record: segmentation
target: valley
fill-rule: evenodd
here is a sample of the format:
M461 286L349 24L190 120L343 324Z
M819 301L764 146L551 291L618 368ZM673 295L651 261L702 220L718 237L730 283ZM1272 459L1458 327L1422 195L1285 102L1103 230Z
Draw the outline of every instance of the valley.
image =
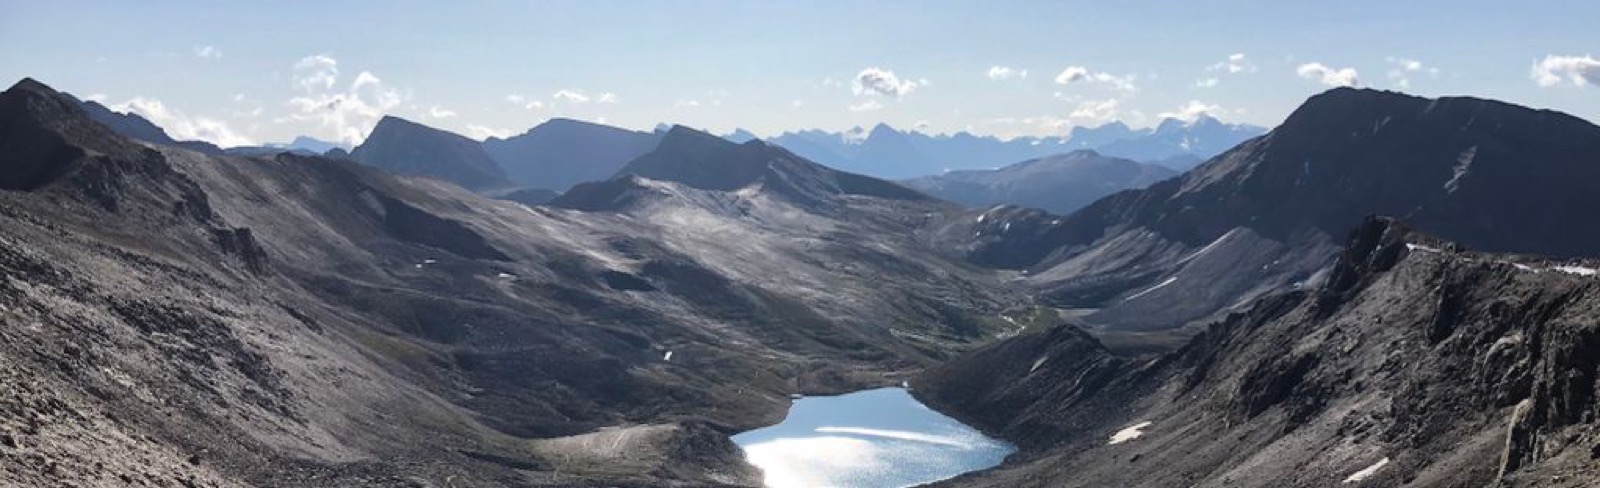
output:
M1600 127L1570 115L1471 97L1425 98L1371 89L1335 88L1311 97L1274 130L1257 132L1204 117L1049 155L1025 155L998 169L927 173L924 159L865 175L811 159L826 136L726 137L680 125L644 132L556 119L518 136L477 140L386 114L351 151L313 141L222 149L178 141L150 122L24 78L0 96L0 387L14 393L0 401L0 486L811 486L1339 486L1588 486L1600 476L1600 321L1600 232L1582 225L1600 193ZM1194 154L1152 149L1137 161L1116 156L1136 139L1193 149L1195 133L1237 136L1191 169L1151 162ZM862 137L891 140L850 155L866 161L937 145L883 125Z

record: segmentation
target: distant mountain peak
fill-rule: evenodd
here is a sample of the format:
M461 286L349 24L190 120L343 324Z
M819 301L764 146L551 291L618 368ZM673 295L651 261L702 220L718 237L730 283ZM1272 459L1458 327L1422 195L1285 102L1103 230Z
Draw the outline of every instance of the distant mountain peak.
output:
M504 172L479 143L458 134L434 128L393 115L386 115L380 119L364 142L350 153L357 161L397 173L428 176L453 182L470 189L479 190L512 186L506 179Z
M60 93L48 86L30 77L24 77L6 91L22 91L38 93L50 96L56 96Z

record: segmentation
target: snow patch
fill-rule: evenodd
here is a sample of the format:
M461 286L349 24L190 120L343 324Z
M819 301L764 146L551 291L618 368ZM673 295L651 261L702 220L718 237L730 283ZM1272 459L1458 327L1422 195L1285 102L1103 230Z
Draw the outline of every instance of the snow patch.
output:
M1369 478L1386 465L1390 463L1390 458L1385 457L1372 465L1365 468L1352 474L1343 481L1345 483L1354 483L1363 481Z
M1406 246L1409 251L1420 251L1434 253L1441 253L1442 251L1436 248L1431 247L1412 243L1407 243Z
M1582 276L1591 277L1597 275L1597 269L1592 267L1572 266L1558 266L1553 268L1555 271Z
M668 362L672 359L673 355L673 351L667 351L663 357L663 361L668 361Z
M1143 435L1143 430L1153 424L1153 422L1145 421L1128 427L1114 434L1109 438L1108 445L1114 445L1123 443L1138 438Z
M1176 281L1177 277L1173 276L1149 288L1129 296L1124 299L1125 302L1141 297L1147 294L1169 285Z
M1453 176L1442 186L1450 193L1454 193L1459 188L1460 180L1469 173L1471 165L1475 157L1478 148L1474 145L1463 151L1457 158L1457 163L1453 168Z
M1179 263L1184 263L1194 259L1210 251L1227 240L1237 232L1239 228L1235 228L1220 236L1215 240L1202 248L1179 260Z
M1041 356L1033 363L1029 370L1029 373L1032 373L1045 363L1047 357Z

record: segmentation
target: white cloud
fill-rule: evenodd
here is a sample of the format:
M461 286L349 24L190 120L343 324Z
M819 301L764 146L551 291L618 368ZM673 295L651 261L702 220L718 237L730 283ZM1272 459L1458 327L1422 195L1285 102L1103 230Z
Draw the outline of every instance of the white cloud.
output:
M218 49L209 45L205 45L203 46L196 46L193 48L193 52L196 57L204 59L220 59L222 56L222 52Z
M516 105L528 110L536 110L541 109L545 106L542 101L534 99L530 99L520 94L510 94L505 97L505 100L512 105Z
M931 128L931 124L925 120L919 120L914 123L913 127L915 131L925 132Z
M84 98L84 100L97 102L103 104L107 99L107 95L103 93L94 93Z
M609 104L610 103L616 103L619 101L619 97L615 93L609 92L604 92L599 94L596 100L598 104L599 103Z
M1314 80L1329 86L1354 86L1359 83L1358 72L1352 68L1345 68L1335 69L1318 62L1311 62L1300 65L1296 71L1297 75L1303 78Z
M390 87L374 74L366 71L359 72L346 90L334 90L338 80L337 60L326 54L305 57L295 64L293 82L304 94L290 99L287 104L296 110L282 120L316 121L320 127L333 130L333 139L347 144L356 145L363 141L372 128L383 115L403 102L404 98L399 90Z
M1551 87L1562 84L1563 80L1569 81L1573 86L1582 87L1590 85L1600 85L1600 61L1588 55L1582 56L1563 56L1547 55L1544 59L1535 63L1531 71L1531 76L1540 86Z
M1007 80L1015 78L1020 79L1024 79L1028 76L1028 71L1024 69L1019 69L1003 66L993 66L987 70L986 76L992 80Z
M295 85L305 92L312 92L320 88L324 90L332 89L338 77L337 60L326 54L303 57L293 66L294 80Z
M869 99L856 104L851 105L847 107L850 111L854 112L875 111L883 108L883 105L876 100Z
M852 92L856 95L879 95L900 98L911 92L920 86L928 84L926 79L916 81L910 80L901 80L894 72L876 67L869 67L859 72L853 81Z
M1225 72L1230 74L1247 73L1252 73L1257 71L1258 67L1246 57L1245 53L1234 53L1224 60L1207 67L1206 71L1217 72Z
M673 106L677 108L695 108L700 106L702 104L697 100L678 100L674 102Z
M1082 119L1100 121L1108 121L1112 119L1116 116L1118 107L1120 103L1117 99L1096 100L1091 100L1080 102L1075 110L1069 114L1069 117L1076 119Z
M431 106L427 114L430 118L437 119L449 118L457 116L456 112L435 105Z
M1165 112L1158 114L1158 118L1167 119L1177 119L1185 121L1192 121L1204 114L1212 114L1219 113L1223 110L1220 106L1213 104L1207 104L1197 100L1191 100L1175 111L1171 112Z
M1134 83L1136 76L1131 74L1119 77L1106 72L1092 72L1083 66L1069 66L1055 77L1055 83L1065 85L1083 82L1091 82L1106 85L1116 90L1130 93L1137 91L1137 87Z
M797 99L790 102L790 107L793 109L798 109L804 106L804 101Z
M1090 73L1088 69L1080 66L1072 66L1064 69L1055 79L1055 83L1064 85L1073 83L1087 79Z
M167 107L159 99L136 97L123 103L110 106L113 111L138 114L164 129L169 135L178 140L199 140L209 142L222 147L253 145L253 141L229 127L226 122L201 116L190 116L176 109Z
M507 138L511 135L511 131L506 129L498 129L480 125L473 124L469 124L466 128L469 136L480 141L492 137L503 139Z
M584 104L590 101L590 97L581 90L567 89L563 89L552 94L551 98L556 100L574 104Z
M1223 60L1206 67L1204 72L1217 74L1198 79L1195 83L1195 87L1208 88L1218 86L1221 81L1220 74L1232 75L1258 72L1257 65L1250 61L1244 53L1233 53Z
M1391 83L1396 87L1402 89L1409 89L1411 85L1411 74L1424 73L1437 76L1439 70L1435 67L1428 67L1418 60L1390 56L1384 59L1390 67L1386 74Z
M352 83L351 90L357 90L367 86L381 86L383 81L371 73L366 71L361 71Z

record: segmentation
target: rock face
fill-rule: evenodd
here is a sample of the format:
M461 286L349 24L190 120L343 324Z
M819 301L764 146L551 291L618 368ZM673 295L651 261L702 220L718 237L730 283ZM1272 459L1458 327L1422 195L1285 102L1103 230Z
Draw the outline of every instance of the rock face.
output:
M515 186L507 180L505 173L479 143L463 136L432 128L393 116L386 116L379 121L365 141L351 152L351 157L357 161L399 174L427 176L449 181L473 190L487 190Z
M1029 270L1029 280L1050 303L1069 308L1098 308L1090 322L1139 329L1166 329L1199 322L1271 290L1314 285L1337 251L1337 236L1369 214L1395 215L1440 236L1477 249L1568 256L1600 254L1600 229L1573 225L1600 210L1593 196L1600 186L1600 127L1567 115L1474 98L1423 99L1395 93L1342 88L1312 97L1269 135L1245 143L1174 179L1107 197L1065 218L1011 207L989 211L943 234L976 263Z
M1176 171L1161 166L1102 156L1088 149L1019 162L996 170L964 170L906 180L901 183L927 194L973 207L988 207L1005 204L1042 209L1053 214L1066 215L1117 191L1143 188L1151 184L1178 175Z
M933 406L1018 443L1024 450L999 470L954 480L947 486L1326 486L1359 482L1364 486L1588 486L1600 476L1595 460L1600 448L1600 368L1600 282L1591 271L1596 263L1465 251L1461 246L1412 232L1392 219L1374 217L1351 232L1325 286L1268 297L1214 325L1179 351L1156 356L1118 357L1070 325L995 343L914 379L916 394Z
M758 481L725 434L781 420L791 394L836 392L890 384L999 333L995 313L1018 303L992 275L946 259L911 236L924 225L961 211L944 201L884 198L862 191L825 194L827 214L760 184L726 192L653 179L629 208L586 212L492 200L441 180L398 177L356 162L283 153L270 157L217 156L130 141L94 121L72 100L29 79L0 95L0 324L0 466L0 485L415 486L752 486Z
M541 124L522 134L505 139L491 138L483 142L483 147L505 170L509 179L521 185L558 191L564 191L579 183L603 180L615 174L623 165L654 148L660 134L634 131L569 119L555 118Z

